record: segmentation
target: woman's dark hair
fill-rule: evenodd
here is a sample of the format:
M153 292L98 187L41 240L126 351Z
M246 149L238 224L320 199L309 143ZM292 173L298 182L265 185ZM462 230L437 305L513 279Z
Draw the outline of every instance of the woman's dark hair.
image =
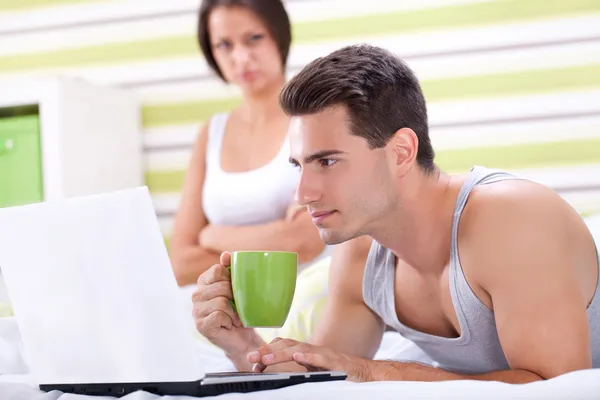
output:
M208 28L208 18L211 11L218 6L225 6L230 7L237 6L246 7L257 15L266 26L277 45L281 57L282 65L285 68L291 42L291 24L287 13L281 0L203 0L199 10L197 36L200 48L208 64L215 73L224 81L226 81L214 58Z

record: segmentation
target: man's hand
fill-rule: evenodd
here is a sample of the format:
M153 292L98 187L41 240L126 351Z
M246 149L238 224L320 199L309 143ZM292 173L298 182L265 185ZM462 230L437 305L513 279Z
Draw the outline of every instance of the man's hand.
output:
M197 330L210 341L225 351L230 358L234 359L241 355L242 360L250 349L258 347L264 343L252 328L244 328L238 315L230 303L233 298L231 284L230 273L227 267L230 263L230 253L225 252L221 256L220 264L214 265L199 277L197 289L192 296L193 306L193 314ZM239 370L243 363L236 362ZM242 369L250 369L249 365Z
M277 364L288 363L293 361L305 367L309 372L322 371L344 371L348 376L348 380L357 381L366 381L371 380L369 375L368 360L362 358L350 356L329 349L308 344L289 339L276 338L269 344L261 347L257 350L248 354L248 361L255 364L253 371L259 372Z
M415 381L430 382L454 380L472 380L495 381L510 383L525 383L537 381L541 379L537 374L524 370L505 370L476 375L461 375L438 368L417 363L377 360L372 360L351 356L326 348L299 342L289 339L276 338L270 344L262 346L256 351L248 354L248 362L254 363L253 372L267 372L272 368L276 371L289 371L291 366L304 366L308 372L325 371L344 371L348 376L347 380L358 382L377 381Z

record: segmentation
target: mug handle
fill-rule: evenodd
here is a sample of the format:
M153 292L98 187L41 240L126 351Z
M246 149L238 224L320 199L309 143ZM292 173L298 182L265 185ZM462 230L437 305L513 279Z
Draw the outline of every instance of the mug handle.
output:
M233 299L229 301L233 309L236 313L236 314L238 313L237 310L234 299ZM230 276L231 274L231 266L227 266L226 268L230 271ZM232 288L232 296L233 294L233 286Z

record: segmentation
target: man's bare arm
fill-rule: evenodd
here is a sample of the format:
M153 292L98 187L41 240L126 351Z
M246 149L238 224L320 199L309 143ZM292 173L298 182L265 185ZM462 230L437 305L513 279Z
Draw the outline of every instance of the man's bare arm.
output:
M583 294L576 273L580 259L573 252L569 232L573 232L571 221L572 212L557 195L533 183L520 182L504 187L493 185L473 197L473 215L465 222L459 242L463 268L474 284L478 285L489 294L494 312L499 338L511 369L529 371L545 379L576 370L590 368L592 364L589 323L586 310L588 301ZM590 272L598 266L590 264Z
M372 358L380 345L384 329L384 324L380 318L369 309L363 301L362 292L362 284L365 265L372 239L365 236L338 245L334 248L332 258L329 275L329 292L326 306L312 337L310 343L331 348L345 353L368 358Z
M405 363L393 361L377 361L371 361L365 371L364 378L357 380L366 381L378 381L391 380L414 381L430 382L456 380L468 380L497 381L514 384L527 383L542 380L544 379L533 372L525 370L511 370L495 371L488 373L475 375L457 374L441 369L415 363Z

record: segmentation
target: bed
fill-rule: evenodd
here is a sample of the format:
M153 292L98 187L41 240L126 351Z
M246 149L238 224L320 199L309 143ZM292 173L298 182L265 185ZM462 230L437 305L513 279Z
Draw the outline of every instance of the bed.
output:
M521 385L511 385L498 382L485 382L469 380L431 383L419 382L374 382L370 383L334 382L303 384L277 390L242 394L236 393L219 396L219 399L293 399L329 400L333 398L379 400L400 398L405 399L455 398L466 399L496 398L511 399L600 399L600 369L592 369L566 374L550 380ZM73 400L98 399L98 397L64 394L57 391L46 393L39 390L22 356L22 347L15 318L0 318L0 400ZM375 359L418 360L419 356L415 347L394 332L387 332ZM199 343L199 361L215 367L215 371L231 370L232 366L218 351L208 349L204 343ZM122 397L127 400L184 400L187 397L162 397L143 392L138 392ZM599 245L600 243L600 214L586 219Z
M477 399L486 398L523 399L600 399L600 369L573 372L550 380L521 385L511 385L498 382L460 381L427 383L421 382L386 382L356 383L345 381L304 384L276 390L242 394L235 393L219 396L218 399L287 399L291 400L320 399L328 400L342 398L347 400L362 399L372 400L397 399L421 399L444 398ZM30 374L25 361L22 356L22 346L14 318L1 318L0 323L0 400L98 400L98 397L66 394L57 391L46 393L38 389L34 377ZM414 345L394 332L386 332L381 346L375 358L380 359L419 360L418 351ZM213 366L215 371L232 370L232 366L222 353L206 347L206 343L198 342L199 362ZM128 400L183 400L192 398L182 397L158 396L144 392L137 392L121 398Z
M427 383L421 382L375 382L371 383L331 382L304 384L276 390L241 394L235 393L219 396L218 399L287 399L310 400L339 398L348 400L359 399L421 399L444 398L476 399L489 398L518 399L600 399L600 369L573 372L550 380L521 385L512 385L496 382L458 381ZM65 394L58 392L43 393L29 384L25 378L5 376L0 378L0 399L5 400L72 400L97 399L97 397ZM136 392L122 398L128 400L155 400L192 399L188 397L162 397L143 392Z

